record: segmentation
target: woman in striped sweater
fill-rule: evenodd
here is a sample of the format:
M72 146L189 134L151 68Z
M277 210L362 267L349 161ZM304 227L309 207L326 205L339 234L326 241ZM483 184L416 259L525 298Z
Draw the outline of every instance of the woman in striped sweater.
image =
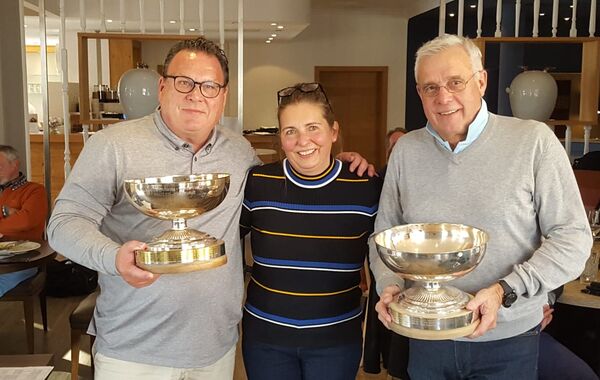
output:
M362 351L360 272L368 250L367 239L372 231L382 182L379 178L362 178L350 172L347 165L332 157L331 149L339 134L339 127L325 93L319 83L302 83L278 91L278 110L281 144L286 156L283 161L251 169L247 181L241 221L242 231L251 235L254 264L244 307L243 330L243 356L248 378L264 380L355 379Z

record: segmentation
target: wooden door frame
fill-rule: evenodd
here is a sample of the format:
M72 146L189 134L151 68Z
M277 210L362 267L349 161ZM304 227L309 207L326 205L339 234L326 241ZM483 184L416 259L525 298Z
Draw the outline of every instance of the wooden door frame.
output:
M386 145L387 123L388 91L388 66L315 66L314 71L314 77L316 82L320 82L321 73L326 72L373 72L378 74L381 82L379 97L381 101L379 105L378 115L379 115L378 121L375 126L379 145L382 149L379 149L379 161L384 164L386 163Z

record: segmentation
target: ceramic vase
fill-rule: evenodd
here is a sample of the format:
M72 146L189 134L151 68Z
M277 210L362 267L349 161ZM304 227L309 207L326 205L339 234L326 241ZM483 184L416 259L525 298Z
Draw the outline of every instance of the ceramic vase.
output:
M516 76L511 83L510 87L506 88L506 92L508 93L511 107L514 116L523 119L531 119L540 121L544 121L549 119L555 107L558 91L556 82L552 76L545 71L533 70L529 70L521 73Z
M118 84L118 92L119 100L122 105L126 119L136 119L147 115L153 112L158 105L158 84L160 75L154 71L146 68L137 68L126 71L121 77Z

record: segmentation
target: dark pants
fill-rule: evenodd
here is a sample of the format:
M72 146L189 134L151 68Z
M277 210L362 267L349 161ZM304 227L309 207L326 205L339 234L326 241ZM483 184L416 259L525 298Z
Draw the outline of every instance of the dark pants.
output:
M456 380L460 379L513 380L537 380L538 374L539 326L529 331L508 339L486 342L471 342L444 340L440 341L410 340L409 373L412 380Z
M242 340L242 346L245 369L249 380L355 380L358 369L362 351L361 344L357 344L318 348L289 347L272 345Z
M540 336L539 367L539 380L551 380L555 379L568 380L598 380L598 376L594 372L585 362L547 333L542 332Z

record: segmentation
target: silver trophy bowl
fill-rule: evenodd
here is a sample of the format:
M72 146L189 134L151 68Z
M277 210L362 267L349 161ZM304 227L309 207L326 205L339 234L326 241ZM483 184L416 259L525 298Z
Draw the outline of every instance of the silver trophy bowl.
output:
M472 296L454 287L440 284L465 275L474 269L483 258L488 240L488 234L476 228L459 224L439 223L402 225L390 228L375 235L374 239L379 255L388 268L405 279L416 282L413 286L403 291L398 300L389 306L393 321L391 328L402 335L420 339L448 339L468 335L473 332L478 323L472 312L465 309Z
M133 206L146 215L163 220L171 220L172 228L148 242L148 249L136 251L136 264L140 267L155 273L178 273L217 267L226 263L224 243L205 233L187 227L186 220L200 215L215 208L224 200L229 188L230 178L229 174L220 173L184 175L125 180L124 187L126 196Z

